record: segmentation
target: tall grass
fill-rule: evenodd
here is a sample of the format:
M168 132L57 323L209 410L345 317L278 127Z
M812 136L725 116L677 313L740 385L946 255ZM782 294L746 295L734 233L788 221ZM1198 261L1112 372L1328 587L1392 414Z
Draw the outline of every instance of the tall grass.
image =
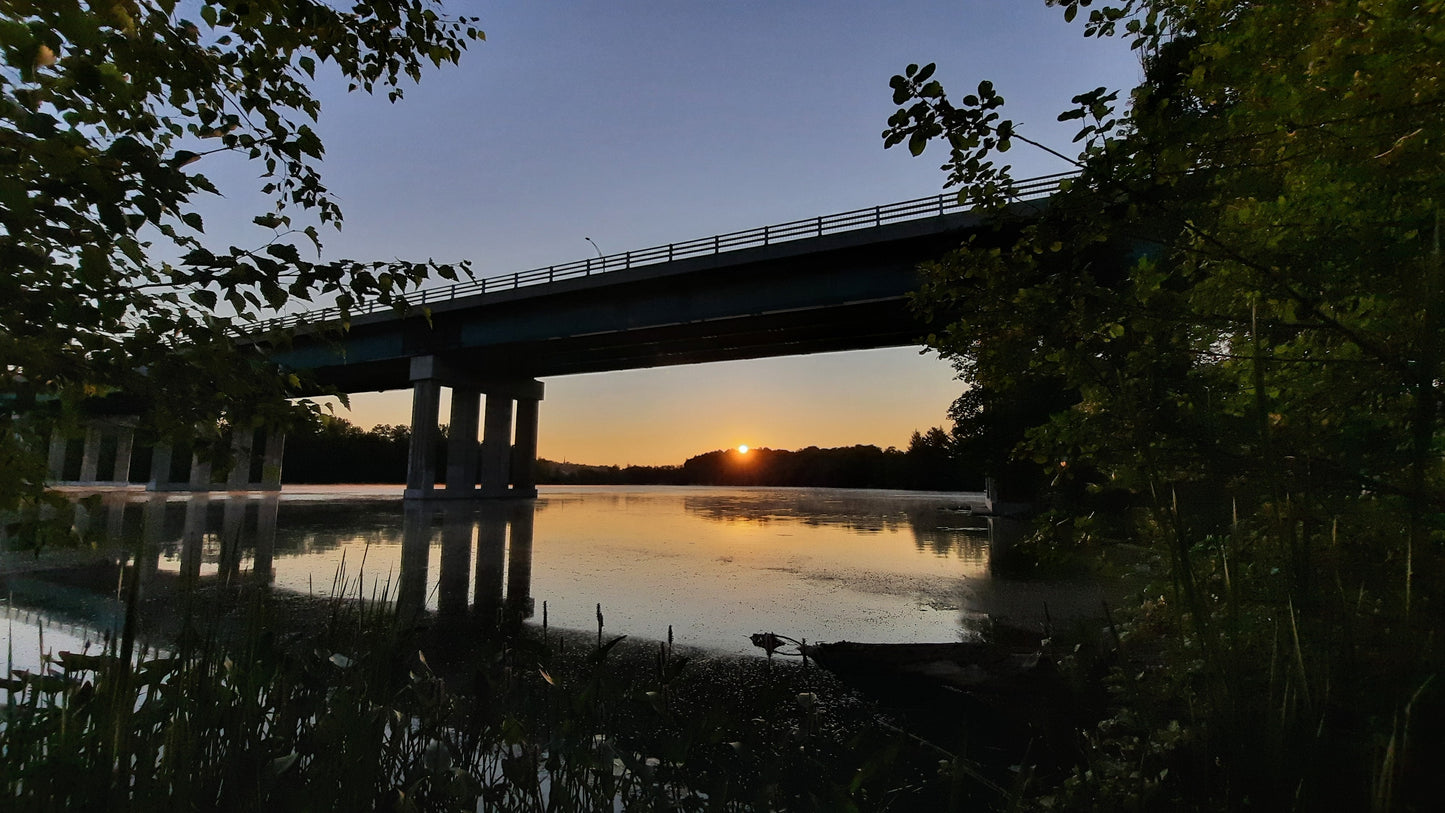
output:
M839 709L820 686L818 671L752 665L719 672L675 654L669 643L654 651L603 639L599 618L598 642L522 628L515 618L475 617L463 622L433 622L396 605L385 592L358 599L340 575L330 598L310 608L325 615L318 631L302 636L281 632L284 615L269 592L256 586L193 587L180 631L160 651L137 642L133 622L96 651L47 656L47 669L4 677L0 717L0 808L17 811L108 810L628 810L876 809L947 805L951 782L933 752L875 722L865 708ZM131 590L129 618L139 610Z
M1101 725L1085 734L1085 760L1065 784L1043 793L1051 803L1145 809L1434 810L1445 796L1445 704L1438 677L1445 665L1439 600L1442 581L1439 540L1428 551L1412 545L1405 502L1369 495L1317 504L1284 483L1264 498L1254 495L1252 512L1237 511L1223 533L1203 534L1171 497L1142 512L1136 525L1140 538L1156 541L1155 579L1123 625L1123 655L1110 677L1111 711Z

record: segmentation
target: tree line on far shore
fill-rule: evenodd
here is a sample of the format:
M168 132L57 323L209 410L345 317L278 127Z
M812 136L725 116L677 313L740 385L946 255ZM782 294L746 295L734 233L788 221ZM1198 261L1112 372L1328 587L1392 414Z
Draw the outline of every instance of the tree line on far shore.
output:
M798 450L755 448L743 455L734 449L712 451L692 457L678 465L650 466L589 465L538 459L536 473L539 484L623 485L817 486L823 487L974 491L984 489L985 463L967 443L939 427L913 433L907 449L869 445L832 448L809 447ZM328 416L312 429L288 436L283 472L287 483L405 483L411 433L408 426L378 425L366 431L342 418ZM445 426L434 451L440 472L446 465Z

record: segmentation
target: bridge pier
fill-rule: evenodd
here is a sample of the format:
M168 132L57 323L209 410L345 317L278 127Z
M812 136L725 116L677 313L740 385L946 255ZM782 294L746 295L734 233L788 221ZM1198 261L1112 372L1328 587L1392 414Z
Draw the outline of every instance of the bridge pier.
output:
M129 482L132 459L134 448L135 429L133 424L126 423L119 426L116 433L116 451L111 480L116 483L125 484Z
M285 443L285 433L277 429L272 429L267 434L263 451L260 490L268 492L280 492L282 484L282 467Z
M68 482L80 485L124 485L128 483L131 470L131 458L133 454L136 417L95 417L85 423L80 468L77 478ZM50 436L47 460L48 479L53 482L67 482L65 475L70 439L58 426ZM100 468L103 446L111 435L115 440L115 455L108 479L100 479Z
M193 453L186 480L174 480L174 447L171 441L164 439L158 440L152 448L151 474L145 490L154 492L179 491L210 491L214 490L275 492L281 490L282 461L285 443L285 433L276 428L267 431L261 455L261 478L259 482L251 480L255 451L255 430L249 427L235 429L232 444L234 463L224 484L212 482L212 463ZM117 472L121 464L117 459Z
M49 479L54 482L60 482L63 478L69 439L58 426L52 433L50 439L47 465Z
M512 487L517 496L535 497L537 493L535 478L538 436L540 399L521 398L516 403L516 435L511 468Z
M88 484L97 482L100 447L103 435L101 426L95 422L90 422L86 428L79 479L79 483Z
M511 453L513 401L494 392L487 394L486 403L484 433L481 449L481 497L508 497L511 475Z
M434 447L440 433L438 423L441 382L435 378L417 379L415 374L417 365L413 360L413 396L411 430L405 499L433 497L436 479Z
M477 438L481 398L481 392L473 387L455 386L452 390L451 417L448 440L448 459L445 483L448 495L457 494L471 490L476 485L478 474Z
M405 495L406 499L528 498L536 496L534 473L538 430L538 405L543 395L543 384L534 380L489 379L449 364L435 356L422 356L411 359L411 378L413 389L412 430ZM435 488L438 478L435 450L440 440L439 417L440 390L445 385L452 389L451 421L447 443L447 463L442 491ZM516 443L512 443L514 409L516 414ZM477 441L479 422L482 430L482 442Z
M251 490L280 491L285 434L273 428L266 433L261 460L261 478L259 483L251 480L254 458L255 430L248 427L235 430L232 448L235 464L223 485L212 483L212 464L193 454L189 471L175 473L174 446L170 439L160 437L151 448L151 464L146 491L207 491L221 488L234 491ZM128 485L131 477L136 446L136 429L139 419L133 416L95 418L85 423L81 461L77 479L67 481L65 477L71 439L58 427L50 435L47 459L47 471L50 482L68 482L74 485ZM109 479L101 479L100 474L103 452L109 437L114 437L114 458L108 470ZM173 479L178 474L186 479Z

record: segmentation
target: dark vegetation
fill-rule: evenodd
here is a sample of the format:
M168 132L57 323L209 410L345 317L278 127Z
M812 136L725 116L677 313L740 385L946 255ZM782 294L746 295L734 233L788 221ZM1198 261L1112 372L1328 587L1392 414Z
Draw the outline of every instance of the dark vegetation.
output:
M10 519L32 515L39 504L63 507L46 489L46 439L56 428L73 436L87 415L98 411L140 415L139 440L193 446L223 462L230 428L286 428L309 419L317 407L289 399L316 389L294 374L281 374L231 328L291 304L322 301L347 313L353 305L385 303L402 308L423 279L469 273L466 263L320 258L324 231L342 223L342 211L321 180L322 143L313 126L321 108L311 86L318 73L395 102L424 71L458 63L467 47L483 39L475 18L455 16L432 0L237 2L233 0L8 0L0 5L0 361L0 510L17 534L35 544L68 532ZM241 245L228 245L210 236L196 200L221 192L207 176L221 155L247 162L261 202ZM286 334L266 337L284 345Z
M1082 91L1059 119L1078 123L1076 157L1049 149L1080 172L1046 207L1013 203L1014 177L1002 153L1034 142L1003 117L1003 97L987 80L950 97L930 66L911 66L891 81L897 105L883 138L916 154L941 141L949 180L994 217L957 252L928 265L916 305L933 330L929 340L974 386L953 411L960 433L1042 473L1044 512L1028 545L1043 554L1137 546L1152 552L1151 586L1117 613L1124 657L1108 679L1113 711L1083 734L1084 758L1068 780L1038 794L1039 804L1106 809L1434 809L1445 796L1445 650L1445 423L1445 273L1440 156L1445 137L1445 22L1440 4L1396 0L1318 3L1051 0L1090 37L1123 39L1141 58L1144 79L1136 88Z
M448 623L402 618L384 601L285 598L267 591L218 586L183 595L186 610L162 651L148 650L134 638L142 608L132 602L126 632L92 651L59 654L43 674L14 673L0 683L7 703L0 712L0 790L14 811L199 809L240 810L477 810L540 811L651 810L819 810L942 809L967 798L1002 800L998 779L1007 769L974 762L907 734L821 669L763 659L723 660L673 650L669 643L631 643L612 636L558 633L484 615Z

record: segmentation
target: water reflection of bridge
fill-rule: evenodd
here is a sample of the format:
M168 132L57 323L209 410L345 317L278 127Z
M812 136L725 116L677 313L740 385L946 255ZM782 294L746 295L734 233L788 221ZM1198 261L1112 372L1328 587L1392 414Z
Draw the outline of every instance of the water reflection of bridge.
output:
M287 504L276 495L214 497L201 492L181 499L158 494L141 499L117 493L96 506L79 503L74 508L74 527L96 543L86 551L48 551L43 557L5 555L0 571L0 588L15 602L101 631L119 629L128 590L134 581L149 617L176 611L183 595L249 587L275 591L275 560L356 541L321 525L283 522ZM487 626L520 621L534 614L531 581L535 502L527 501L434 504L390 501L346 501L338 507L351 513L373 511L399 522L384 524L361 540L365 546L400 546L400 556L382 591L359 591L365 598L386 597L407 622L466 621ZM347 587L339 582L321 590L342 593ZM430 579L435 547L436 580ZM173 619L154 619L164 628Z

